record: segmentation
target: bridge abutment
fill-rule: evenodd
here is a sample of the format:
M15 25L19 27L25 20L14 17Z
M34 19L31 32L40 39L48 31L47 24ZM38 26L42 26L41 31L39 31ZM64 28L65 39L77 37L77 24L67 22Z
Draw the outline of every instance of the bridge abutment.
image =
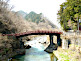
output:
M53 35L49 35L50 39L50 43L48 47L43 51L45 51L49 53L53 53L53 50L57 50L57 46L54 42L53 44Z
M22 50L24 46L24 42L22 42L22 37L21 37L19 38L18 38L20 42L20 47Z

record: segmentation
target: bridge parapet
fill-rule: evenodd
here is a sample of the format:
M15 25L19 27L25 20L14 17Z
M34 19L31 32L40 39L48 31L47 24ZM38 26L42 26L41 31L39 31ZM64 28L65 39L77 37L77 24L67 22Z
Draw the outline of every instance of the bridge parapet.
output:
M51 31L41 30L38 30L34 31L30 31L21 33L11 34L2 34L2 36L17 36L29 34L41 34L39 33L46 34L62 34L62 32L55 31Z

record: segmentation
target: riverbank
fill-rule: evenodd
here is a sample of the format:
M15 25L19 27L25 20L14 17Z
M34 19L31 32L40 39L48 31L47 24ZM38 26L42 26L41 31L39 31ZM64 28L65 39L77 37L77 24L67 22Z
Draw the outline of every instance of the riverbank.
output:
M25 54L25 49L16 49L13 51L9 51L5 54L0 56L0 61L8 61L8 59L10 59L15 56L19 54Z
M9 58L11 58L16 55L20 54L24 54L25 52L24 44L21 49L21 45L19 44L21 44L19 40L17 39L15 38L17 37L11 36L2 36L0 33L0 61L8 61Z
M72 46L68 49L65 49L65 50L60 47L58 47L58 50L52 52L56 55L55 56L60 60L57 61L81 61L81 53L76 50L78 49L74 50L73 48L70 48L74 45L70 45Z

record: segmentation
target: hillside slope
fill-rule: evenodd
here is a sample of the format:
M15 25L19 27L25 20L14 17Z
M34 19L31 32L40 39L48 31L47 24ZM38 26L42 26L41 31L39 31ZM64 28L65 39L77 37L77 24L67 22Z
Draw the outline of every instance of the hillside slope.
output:
M50 29L48 30L57 28L54 24L49 21L51 20L49 20L45 17L44 17L42 13L38 14L32 11L30 13L26 14L25 18L24 19L30 23L32 22L34 24L29 25L32 26L30 27L35 29L39 28L48 29L48 28ZM18 12L19 12L19 11L18 10ZM24 11L23 10L23 12L24 12ZM23 15L22 16L23 18ZM33 25L34 25L34 26L33 27Z

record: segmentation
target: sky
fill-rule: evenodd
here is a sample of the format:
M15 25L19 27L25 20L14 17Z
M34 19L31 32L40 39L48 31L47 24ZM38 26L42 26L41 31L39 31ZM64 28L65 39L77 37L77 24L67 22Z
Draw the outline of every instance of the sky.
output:
M33 11L39 14L40 13L44 13L42 14L46 17L53 23L58 27L60 27L60 25L57 20L57 13L60 8L60 3L61 5L64 1L65 3L65 0L10 0L10 5L13 5L14 6L13 10L16 11L22 10L28 13L32 11Z

